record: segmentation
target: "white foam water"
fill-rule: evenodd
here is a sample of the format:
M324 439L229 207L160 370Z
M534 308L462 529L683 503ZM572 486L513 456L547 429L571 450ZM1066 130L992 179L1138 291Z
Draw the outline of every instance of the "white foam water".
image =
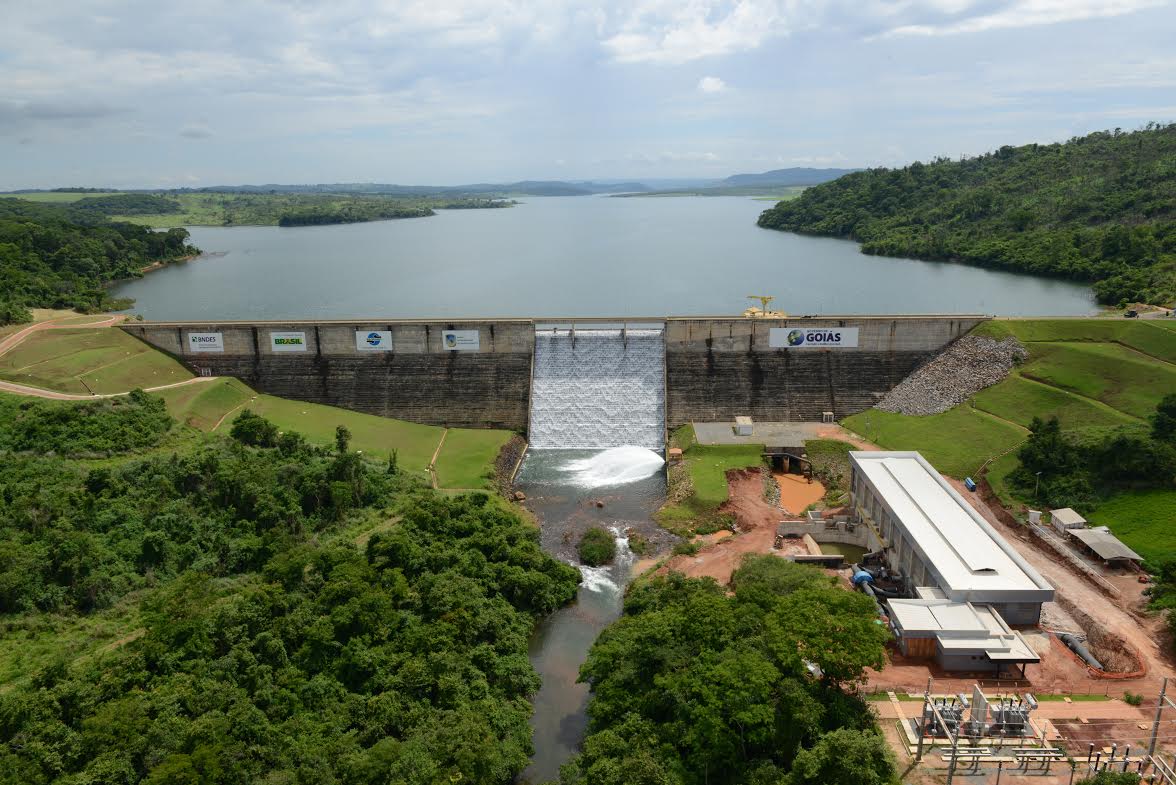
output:
M615 486L631 483L650 477L659 472L664 464L663 458L654 451L638 446L628 445L604 450L589 457L569 461L560 468L570 475L572 483L583 488L591 488Z
M529 434L531 449L594 449L633 445L659 450L664 446L665 412L664 335L662 329L578 329L573 333L566 329L536 331Z

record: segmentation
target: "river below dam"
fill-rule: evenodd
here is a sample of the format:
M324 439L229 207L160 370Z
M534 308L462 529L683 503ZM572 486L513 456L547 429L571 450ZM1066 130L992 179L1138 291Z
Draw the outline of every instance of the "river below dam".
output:
M580 567L582 580L575 602L541 621L530 643L530 660L542 679L542 687L535 697L532 724L535 753L520 783L539 783L558 779L559 767L577 751L587 730L588 685L577 683L579 668L600 632L620 616L625 591L637 560L629 543L637 535L645 539L652 550L667 550L675 538L657 526L651 517L665 498L665 478L662 461L651 451L631 447L614 450L548 450L528 452L515 485L527 495L526 505L539 519L542 546L550 555ZM617 557L611 565L595 568L579 565L575 549L581 536L592 525L612 530L617 542Z
M739 314L748 305L747 294L776 295L775 307L796 314L969 313L1005 315L1088 315L1097 311L1090 288L1075 283L953 264L862 255L856 242L799 235L757 228L756 217L773 203L742 197L617 198L589 197L524 197L512 208L439 211L434 217L315 227L191 227L192 241L209 255L118 284L112 294L137 300L133 311L150 320L218 320L390 318L635 316Z

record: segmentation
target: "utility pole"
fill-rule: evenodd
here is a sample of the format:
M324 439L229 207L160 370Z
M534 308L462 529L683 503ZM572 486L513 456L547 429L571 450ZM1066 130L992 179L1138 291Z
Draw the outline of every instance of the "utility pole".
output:
M916 758L916 762L921 762L923 753L924 741L926 733L926 727L927 709L930 702L930 696L932 679L928 678L927 686L924 693L922 711L918 726L919 735Z
M1166 696L1166 690L1168 678L1164 676L1157 705L1148 751L1148 758L1154 756L1157 744L1160 724L1163 710L1166 703L1172 703Z
M958 752L959 734L958 727L954 734L948 729L948 725L937 707L932 703L931 707L935 717L940 724L944 729L952 743L951 750L951 756L949 762L946 781L946 785L952 784L956 766L956 760Z

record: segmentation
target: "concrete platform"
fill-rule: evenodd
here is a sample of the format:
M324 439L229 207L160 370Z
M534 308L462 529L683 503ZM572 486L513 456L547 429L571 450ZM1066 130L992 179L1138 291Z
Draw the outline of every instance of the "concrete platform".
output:
M830 425L817 422L754 422L751 436L736 436L733 422L695 423L694 428L697 442L704 445L767 444L793 446L802 445L805 441L822 438L822 433L827 433Z

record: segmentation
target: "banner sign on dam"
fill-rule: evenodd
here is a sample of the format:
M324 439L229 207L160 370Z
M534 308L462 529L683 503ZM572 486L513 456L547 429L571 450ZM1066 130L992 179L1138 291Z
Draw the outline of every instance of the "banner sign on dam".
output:
M301 331L295 332L292 331L288 332L270 332L271 352L306 352L306 333Z
M224 352L224 346L222 333L218 332L210 332L206 333L194 332L188 332L187 337L189 351L198 353L209 352Z
M372 351L391 351L393 347L392 336L392 332L387 330L381 331L374 331L360 330L355 332L355 342L356 350L361 352Z
M769 348L814 349L858 348L858 328L828 328L774 327L769 330Z

